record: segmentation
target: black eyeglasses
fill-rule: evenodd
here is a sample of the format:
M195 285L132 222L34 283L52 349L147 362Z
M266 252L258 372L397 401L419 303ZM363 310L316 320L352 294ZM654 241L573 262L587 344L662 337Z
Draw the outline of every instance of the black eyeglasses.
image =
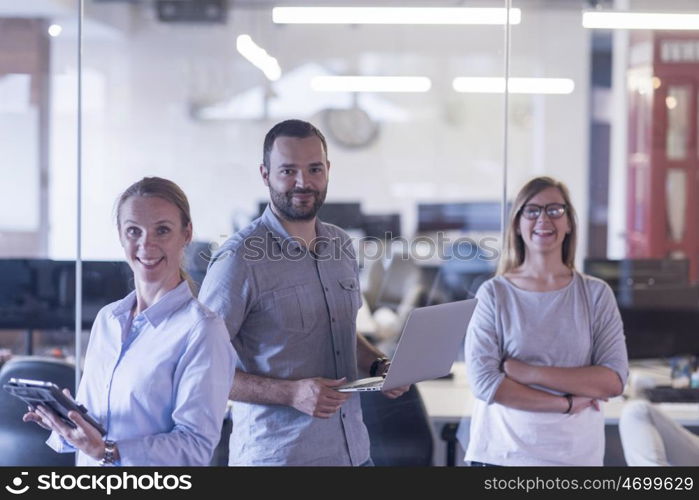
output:
M555 203L551 203L544 206L533 204L527 204L522 207L521 211L521 215L528 220L536 220L541 214L543 210L550 219L557 219L563 216L567 212L567 207L565 204Z

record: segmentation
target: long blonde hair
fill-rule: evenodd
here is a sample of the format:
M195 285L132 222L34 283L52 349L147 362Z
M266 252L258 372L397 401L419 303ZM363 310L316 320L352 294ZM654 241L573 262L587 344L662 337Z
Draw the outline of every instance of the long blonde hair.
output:
M562 246L562 261L569 269L574 269L575 256L577 239L577 216L571 201L570 194L566 186L561 182L549 177L542 176L534 178L525 184L520 190L511 209L505 236L505 244L498 265L497 274L502 275L523 264L525 257L525 247L523 238L517 231L520 220L522 208L529 200L540 192L551 187L558 189L563 197L570 226L570 232L565 236Z
M127 188L118 198L115 209L116 215L117 226L120 232L121 230L120 210L124 203L130 198L134 196L153 197L157 197L169 202L176 206L180 213L181 222L183 228L187 228L192 223L189 203L187 197L181 188L175 183L167 179L156 177L145 177ZM197 292L197 286L186 271L180 262L180 278L186 281L195 296Z

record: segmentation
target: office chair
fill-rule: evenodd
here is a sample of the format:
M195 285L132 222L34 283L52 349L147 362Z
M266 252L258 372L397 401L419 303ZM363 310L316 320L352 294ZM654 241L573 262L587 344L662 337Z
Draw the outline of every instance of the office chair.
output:
M422 292L422 273L420 268L412 258L407 255L399 254L393 256L386 270L377 299L377 307L387 307L396 312L407 308L410 310L416 306Z
M44 444L50 433L33 423L24 423L21 416L27 411L27 406L19 399L0 389L0 466L74 466L75 457L73 453L59 454ZM17 357L6 362L0 371L0 386L4 385L11 377L52 381L61 388L67 388L75 395L74 379L76 370L73 364L51 358L31 357Z
M364 421L369 433L371 444L371 456L376 466L432 466L433 446L433 440L430 422L418 390L413 384L409 391L397 399L389 399L380 392L360 392Z
M414 308L419 306L422 298L425 294L425 288L422 282L422 272L413 259L406 255L394 255L386 271L376 303L377 309L374 317L380 325L380 331L379 336L387 341L391 341L395 344L409 314ZM382 313L387 309L394 313L393 315ZM390 321L386 320L391 316ZM381 316L377 317L380 312Z
M494 276L495 272L495 267L493 263L479 258L474 260L465 261L457 259L449 259L444 262L440 268L435 287L437 290L431 293L438 296L447 302L474 298L480 286L486 281Z
M370 311L372 312L376 310L378 305L377 303L386 272L381 258L369 262L366 271L366 283L362 290Z

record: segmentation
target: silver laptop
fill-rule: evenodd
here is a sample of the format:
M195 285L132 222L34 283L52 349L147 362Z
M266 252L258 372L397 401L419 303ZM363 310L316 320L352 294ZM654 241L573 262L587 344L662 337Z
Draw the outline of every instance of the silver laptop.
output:
M467 300L419 308L412 311L407 320L387 374L383 377L364 378L341 386L336 390L342 392L371 391L389 390L402 386L447 375L450 371L466 334L468 325L477 303L477 299Z

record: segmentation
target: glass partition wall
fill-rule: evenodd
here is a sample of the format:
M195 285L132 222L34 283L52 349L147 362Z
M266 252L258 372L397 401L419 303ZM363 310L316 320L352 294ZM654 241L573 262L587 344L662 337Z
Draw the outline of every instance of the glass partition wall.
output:
M610 282L621 308L631 358L673 358L697 353L698 340L693 328L699 306L699 207L697 198L699 45L696 29L677 31L670 25L637 26L605 14L693 11L693 2L546 0L484 1L477 6L499 9L495 19L457 23L459 12L433 24L427 22L435 12L420 12L418 19L377 21L378 13L343 12L341 19L295 19L295 1L143 1L51 0L31 7L0 0L0 151L4 160L0 218L0 263L3 267L3 350L75 359L75 302L80 303L80 352L85 350L92 321L98 308L123 296L133 287L116 231L115 200L126 187L147 175L174 180L188 194L195 233L186 255L186 268L195 281L203 279L210 256L224 241L259 215L270 196L259 174L264 134L277 122L291 117L311 121L325 134L332 166L328 193L321 217L348 230L358 251L364 300L357 328L388 350L400 331L404 313L413 307L472 297L481 283L493 274L500 250L502 216L520 187L533 176L548 175L567 183L578 214L577 268ZM386 1L382 7L454 7L454 2ZM82 296L75 298L75 261L80 257ZM378 309L386 310L392 321L374 321ZM336 2L315 1L318 7L338 6ZM78 74L78 41L84 50Z
M203 279L210 256L223 242L260 215L270 198L259 172L264 135L276 123L293 117L312 122L325 134L331 165L327 198L320 217L345 229L351 236L360 261L360 280L365 299L356 327L390 355L409 311L414 307L472 297L481 283L493 274L500 239L504 168L505 94L466 92L457 82L469 77L504 77L506 1L485 1L477 6L496 10L483 12L464 9L444 13L454 2L378 1L384 7L433 8L410 20L387 19L377 24L377 11L367 20L350 17L362 13L353 12L335 20L304 19L297 22L285 17L295 13L276 9L301 5L291 1L220 2L192 1L101 2L85 0L85 18L101 24L100 36L84 41L83 62L83 257L86 261L123 261L114 219L114 204L121 191L145 176L161 176L177 183L189 198L195 235L187 250L186 267L195 282ZM518 13L510 13L513 25L526 22ZM336 1L311 2L320 7L338 6ZM358 8L368 3L350 1L345 5ZM457 16L474 16L463 25ZM442 17L428 24L430 16Z
M538 91L513 96L508 128L511 139L508 192L511 198L526 179L538 175L550 175L568 184L577 211L579 226L576 267L608 282L614 290L624 321L630 359L687 357L699 353L699 339L693 326L699 318L698 258L697 145L697 82L699 67L696 52L697 28L676 22L687 17L673 14L696 11L696 5L684 1L572 2L558 2L547 9L526 8L529 2L515 0L512 7L521 7L528 22L512 29L511 75L537 78ZM677 384L689 383L687 376ZM654 13L650 20L642 13Z
M2 349L14 354L32 354L70 359L74 356L73 331L74 324L75 290L72 274L75 268L76 211L77 67L77 38L78 2L65 2L50 9L19 5L15 2L3 1L0 6L0 150L2 177L0 203L0 264L3 268L1 282L0 324ZM62 217L56 218L56 209L61 206Z
M403 309L470 295L493 270L499 241L503 173L504 95L467 93L456 85L460 78L502 76L504 69L506 3L485 1L486 12L468 9L447 10L454 2L431 2L417 19L400 19L425 2L381 2L382 6L403 10L369 13L369 19L356 18L364 13L355 10L340 19L294 18L296 2L152 2L122 3L86 1L85 17L103 22L104 36L85 42L83 76L85 102L83 143L85 157L83 250L85 260L118 260L123 258L114 225L113 202L127 186L145 176L160 176L175 181L187 194L192 209L194 237L187 256L188 271L197 282L204 276L210 255L225 240L258 216L270 198L259 173L264 135L275 123L292 117L310 121L326 135L331 166L328 194L320 217L349 231L358 253L367 303L362 318L384 305L396 316L385 330L369 320L361 324L364 332L393 348L405 315L397 310L414 277L418 289ZM406 261L412 278L400 277L390 283L373 279L370 270L380 266L388 272L394 260ZM445 279L440 265L449 260L451 267ZM337 2L314 2L321 7L335 6ZM518 10L510 22L521 23Z
M0 195L0 377L0 386L13 377L47 379L74 391L76 376L76 293L77 181L78 95L78 46L79 2L75 0L56 2L18 2L2 0L0 6ZM72 455L58 455L43 444L47 434L37 426L24 424L20 419L27 406L2 389L2 413L0 449L0 465L72 465Z

